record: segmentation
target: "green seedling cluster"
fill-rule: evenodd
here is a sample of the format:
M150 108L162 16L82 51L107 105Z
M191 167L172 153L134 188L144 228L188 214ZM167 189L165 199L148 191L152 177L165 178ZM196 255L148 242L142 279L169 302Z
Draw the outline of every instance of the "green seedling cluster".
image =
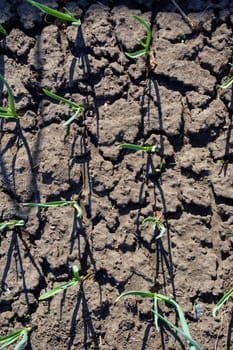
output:
M38 300L41 301L49 298L64 290L77 284L79 284L81 285L84 280L85 277L84 276L80 276L79 271L77 266L73 266L72 269L73 278L69 281L56 287L45 293L40 296Z
M190 350L202 350L202 349L195 340L191 337L187 323L183 312L181 308L178 303L174 300L166 296L157 293L138 291L129 291L121 294L116 300L117 303L121 298L128 296L138 296L147 298L151 298L154 302L154 311L153 309L154 317L154 321L157 329L159 329L158 323L158 319L160 319L164 322L170 327L179 333L185 338L188 343L189 347ZM158 312L158 301L162 301L170 305L175 308L181 324L181 328L179 328L167 319L160 314Z
M10 228L18 226L24 226L25 223L24 220L11 220L6 222L0 223L0 230L4 230Z
M0 81L2 81L6 88L8 95L8 107L0 107L0 117L3 118L19 119L19 117L16 111L15 106L14 97L11 89L8 83L0 73Z
M65 12L65 13L59 11L51 8L36 1L32 0L26 0L28 3L36 7L43 12L47 14L62 20L70 22L74 26L79 26L81 23L80 19L76 19L68 10L64 8Z
M14 350L19 350L23 348L27 343L28 339L28 333L32 331L32 327L30 326L28 326L24 328L15 332L11 333L8 335L0 338L0 350L4 349L5 348L18 341L17 345L15 345Z
M74 112L72 116L62 125L67 126L70 124L76 119L80 116L80 113L84 112L85 108L83 106L79 105L76 103L62 97L52 92L47 90L48 89L43 89L43 91L47 96L60 102L62 102L69 105L72 112Z
M40 207L44 208L53 207L59 207L68 205L72 205L75 210L76 208L77 213L77 217L80 218L82 215L82 210L77 201L72 200L74 201L56 201L41 203L23 203L23 206L28 207Z
M166 228L162 222L156 218L152 217L148 217L143 220L143 224L147 223L148 222L152 222L153 224L154 230L157 230L158 229L160 233L156 236L156 239L162 238L166 232Z
M144 146L132 144L124 143L125 144L121 144L120 143L119 148L123 149L127 149L137 151L142 151L152 153L156 152L157 148L157 145L149 146Z
M149 55L150 51L150 47L152 36L151 30L149 26L143 18L139 16L135 15L133 15L133 18L143 25L146 31L146 40L144 41L140 40L138 43L142 48L139 50L129 53L130 52L125 52L125 55L130 58L136 58L143 55Z

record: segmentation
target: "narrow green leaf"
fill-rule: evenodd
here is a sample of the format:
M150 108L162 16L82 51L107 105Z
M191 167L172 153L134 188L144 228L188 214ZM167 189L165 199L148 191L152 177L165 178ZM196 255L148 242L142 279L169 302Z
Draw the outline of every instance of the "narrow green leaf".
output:
M157 224L157 222L158 220L153 217L148 217L143 220L143 224L147 223L148 222L152 222L153 224Z
M40 207L44 207L61 206L72 205L76 203L75 201L51 201L53 202L37 203L23 203L23 206Z
M40 207L44 208L51 207L59 207L61 206L72 205L73 207L77 212L77 217L81 217L82 215L82 210L78 203L75 201L51 201L53 202L37 203L23 203L23 206L28 207Z
M69 13L64 13L57 10L51 8L47 6L33 0L26 0L27 2L36 7L42 11L50 15L63 20L67 21L72 22L72 25L77 26L79 26L81 23L80 19L77 19Z
M7 107L0 107L0 111L6 113L10 112L9 111L9 108Z
M147 152L152 152L152 153L156 151L156 145L152 146L144 146L132 144L124 143L125 144L121 144L120 143L119 148L124 149L137 150L135 151L140 150Z
M126 296L136 295L137 296L145 297L150 298L154 298L154 293L149 292L137 291L129 291L127 292L123 292L120 296L119 295L115 301L116 304L121 298L122 298Z
M146 49L142 49L131 53L127 52L125 52L125 55L130 58L136 58L145 54L146 54Z
M78 218L82 217L82 210L80 206L79 206L77 202L73 203L73 205L74 209L75 208L77 212L77 216Z
M3 26L4 25L0 24L0 32L4 34L3 35L7 36L7 32Z
M151 41L152 35L151 30L149 26L145 20L141 17L137 15L133 15L134 18L142 24L145 28L147 33L147 37L145 46L148 50L149 48L149 46Z
M152 37L152 35L151 30L149 26L143 18L139 16L135 15L133 15L134 19L135 19L143 25L146 30L147 35L146 40L145 42L141 41L137 42L144 48L142 49L131 53L127 52L126 51L125 55L130 58L136 58L142 55L148 55L149 53L149 49Z
M218 88L224 89L230 87L233 82L233 76L230 78L224 83L220 85L217 85Z
M81 24L81 20L79 19L75 19L77 18L73 17L72 13L65 7L64 8L65 13L71 16L71 18L74 18L74 20L71 24L74 26L80 26Z
M78 118L81 110L80 109L76 111L67 121L63 123L63 126L67 126L73 122L74 120Z
M228 163L230 161L222 159L218 159L216 162L216 164L220 164L223 165Z
M0 113L0 118L6 118L13 119L17 119L19 118L14 115L15 114L9 113L4 113L6 114Z
M83 106L79 105L78 104L60 96L46 89L43 89L43 92L48 96L58 101L68 104L75 113L65 122L64 121L63 126L67 126L73 122L74 120L78 118L79 114L85 110L85 109Z
M76 201L51 201L53 202L37 203L23 203L23 206L28 207L45 207L43 208L50 207L58 207L62 206L71 205L77 210L77 217L81 217L82 215L82 210L81 208Z
M75 280L81 283L82 281L82 276L80 276L78 267L75 265L76 266L72 266L72 272Z
M80 106L76 103L71 101L56 94L46 89L43 89L43 92L48 96L54 99L65 103L69 105L75 109L79 109L82 107Z
M173 306L176 310L178 314L181 324L184 334L192 339L190 334L188 326L182 310L180 306L172 299L166 296L156 293L147 292L139 291L129 291L123 293L117 298L115 302L116 302L123 297L131 295L135 295L143 297L152 298L157 298L157 300L161 300ZM191 344L190 349L190 350L194 350ZM196 349L200 350L202 349L198 348Z
M0 350L1 350L7 347L22 337L22 338L18 344L14 347L14 350L19 350L26 344L28 337L28 332L29 332L33 329L31 328L33 327L29 326L15 332L11 333L8 335L1 338L0 339L0 344L3 344L0 346Z
M14 350L21 350L26 344L28 340L28 332L25 330L24 330L21 335L20 337L22 337L22 338L19 343L15 346Z
M78 267L77 266L73 266L72 268L72 272L74 277L69 281L58 286L43 294L39 297L39 301L44 300L51 297L56 294L64 290L65 289L74 285L77 283L82 283L82 276L80 276Z
M148 222L152 222L154 226L155 229L157 227L160 231L160 233L157 237L156 235L156 239L158 239L162 237L163 237L166 232L166 228L163 223L159 220L153 217L148 217L144 219L142 223L144 224Z
M14 98L12 91L9 85L2 75L0 73L0 79L5 85L7 90L8 96L8 104L9 102L8 112L5 117L12 118L20 119L19 118L17 114L15 109ZM4 108L6 107L2 107L3 108L2 110L6 109ZM4 117L2 114L1 117Z
M75 279L73 279L61 285L56 287L45 293L41 295L38 299L40 301L44 300L51 297L60 292L80 282Z
M157 317L158 309L158 299L155 295L154 298L154 322L156 330L159 332L160 329L158 323L158 315Z
M233 294L233 288L231 289L226 293L224 295L218 302L212 310L212 314L214 318L215 318L218 311L221 307Z
M181 329L177 327L171 322L167 319L157 312L153 311L153 312L155 315L169 326L179 333L187 340L189 344L190 350L195 350L195 349L199 350L203 350L202 349L196 341L192 339L192 337L188 334L187 334L181 330Z
M22 330L17 330L19 331L14 332L0 338L0 343L4 343L4 342L13 340L14 342L21 334Z
M11 221L0 223L0 230L2 230L10 227L19 226L23 226L25 224L24 220L11 220Z

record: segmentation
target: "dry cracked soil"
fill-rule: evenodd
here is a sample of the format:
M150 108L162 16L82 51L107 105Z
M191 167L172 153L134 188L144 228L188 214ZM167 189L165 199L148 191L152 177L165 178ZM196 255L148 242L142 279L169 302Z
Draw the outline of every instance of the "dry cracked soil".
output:
M192 336L204 350L233 350L232 339L233 318L230 299L219 312L215 320L212 316L212 307L233 285L232 258L233 238L233 180L232 87L222 90L216 87L231 76L233 21L233 1L176 1L189 18L184 18L173 1L74 1L40 0L45 4L61 10L64 6L81 19L81 26L77 28L46 15L23 0L0 0L0 20L9 34L0 40L0 70L12 89L20 120L0 119L0 222L16 219L24 220L26 225L0 231L0 321L1 337L30 323L32 328L26 349L49 349L149 350L154 349L171 350L188 349L187 341L164 323L160 323L160 332L155 329L152 308L152 300L133 296L114 302L122 292L133 290L158 292L176 300L183 310ZM146 56L131 60L124 55L137 49L137 41L145 37L144 27L133 18L132 13L143 17L152 29L151 51L154 55L156 66L152 68ZM46 301L37 301L43 292L70 280L72 266L78 266L82 276L93 275L82 283L81 288L71 287ZM67 127L62 124L70 117L67 106L45 96L44 88L84 106L86 111ZM83 210L83 218L78 218L72 206L56 207L47 209L24 207L25 202L43 202L76 199ZM133 143L139 145L156 145L156 153L121 149L117 146L122 143ZM166 226L167 231L161 239L155 239L158 233L151 223L142 224L146 217L155 217ZM177 323L174 309L160 301L160 312L172 322ZM0 87L2 104L7 105L7 93L2 83ZM197 314L197 307L203 311Z

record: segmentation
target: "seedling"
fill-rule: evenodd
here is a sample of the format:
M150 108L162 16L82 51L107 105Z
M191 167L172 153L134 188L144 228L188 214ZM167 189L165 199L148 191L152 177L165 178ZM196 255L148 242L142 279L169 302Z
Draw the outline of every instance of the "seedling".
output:
M136 58L142 55L147 55L147 57L150 53L150 47L152 36L151 30L149 26L142 17L135 15L133 15L134 20L135 19L143 25L146 30L147 36L145 41L140 40L140 41L137 43L143 47L142 49L135 51L131 53L127 52L125 52L125 55L130 58Z
M233 76L229 78L225 83L218 85L217 86L218 88L225 89L231 86L233 82Z
M157 148L157 145L149 146L142 146L133 144L123 143L125 144L120 144L118 147L122 149L128 149L137 151L139 150L151 153L155 153Z
M3 26L4 25L0 24L0 32L3 33L4 36L7 36L7 32Z
M14 350L19 350L23 348L27 342L28 340L28 333L32 330L32 326L28 326L24 328L15 332L11 333L8 335L1 338L0 339L0 350L1 350L7 347L17 341L19 341L17 345L14 348Z
M45 208L50 207L58 207L62 206L71 205L76 209L77 213L77 217L80 218L82 215L82 210L80 206L78 205L77 201L54 201L54 202L36 203L23 203L23 206L32 207L41 207Z
M28 3L36 7L42 11L54 17L70 22L74 26L79 26L81 23L80 19L77 19L65 8L64 7L65 13L59 11L51 8L36 1L32 0L26 0Z
M233 288L231 289L226 293L224 295L218 302L214 307L212 310L212 314L215 319L217 313L221 307L233 294Z
M231 86L233 82L233 76L229 78L225 83L217 85L218 88L225 89ZM229 63L229 64L232 68L233 64Z
M157 229L160 233L156 236L156 239L162 238L166 232L166 228L162 222L158 219L154 217L148 217L143 220L143 224L147 223L148 222L152 222L153 224L154 230L157 231Z
M70 106L70 110L74 112L74 114L62 125L67 126L70 124L76 119L79 117L80 113L82 113L85 109L83 106L79 105L78 104L60 96L47 90L48 89L43 89L43 92L48 96L51 98L52 98L61 102L63 102L69 105Z
M0 223L0 230L2 230L13 227L18 226L24 226L25 223L24 220L10 220L12 221L8 221L6 222Z
M156 166L155 170L157 173L161 173L165 165L165 161L161 160L161 161L157 167Z
M3 118L12 118L19 119L19 117L16 112L14 100L14 97L11 89L9 85L2 75L0 73L0 79L6 87L8 95L8 107L0 107L0 117Z
M41 301L49 298L62 291L79 283L81 285L86 280L92 277L93 277L94 274L92 273L87 274L89 275L84 276L80 276L79 271L77 266L73 266L72 268L73 278L69 281L56 287L45 293L40 296L38 300Z
M219 159L218 160L217 158L216 163L221 165L225 165L229 163L229 160Z
M195 340L193 340L190 334L188 326L182 310L178 303L177 303L172 299L166 296L157 293L138 291L130 291L122 293L118 298L117 298L115 302L119 301L122 297L125 297L130 295L134 295L148 298L152 298L154 301L154 311L153 309L155 325L156 323L158 326L158 319L160 319L164 322L169 326L174 329L178 332L185 338L188 343L190 350L202 350L201 348ZM181 325L181 329L176 326L171 322L160 314L159 315L158 310L157 303L159 301L164 301L164 302L169 304L174 307L178 315Z

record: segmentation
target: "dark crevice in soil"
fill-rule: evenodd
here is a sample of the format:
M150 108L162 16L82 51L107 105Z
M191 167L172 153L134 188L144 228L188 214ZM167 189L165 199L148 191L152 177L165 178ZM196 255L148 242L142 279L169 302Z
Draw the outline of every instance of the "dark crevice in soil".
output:
M67 277L64 277L64 275L71 275L70 271L67 265L68 264L62 264L58 266L54 267L51 267L50 263L47 261L46 257L40 257L40 264L44 275L47 276L51 273L53 274L57 282L65 282L67 281ZM58 277L61 276L63 277Z
M134 203L130 202L126 205L119 205L116 200L113 200L109 195L109 198L113 206L119 211L119 215L126 215L130 213L130 211L135 210L140 210L144 207L146 207L147 203Z
M211 207L201 206L203 205L198 205L194 203L189 204L183 201L182 200L182 204L185 211L194 215L196 215L207 216L212 214L212 210Z
M170 143L173 147L175 152L180 152L184 144L183 134L181 132L180 135L176 136L167 136ZM181 129L184 128L184 123L182 123Z
M176 212L164 212L164 216L167 221L172 220L170 219L179 220L181 218L183 210L182 212L181 204L180 207L179 205L176 209ZM168 230L170 226L170 225L168 223L167 228Z
M203 130L198 133L189 132L187 133L189 138L190 144L194 147L206 147L210 142L214 142L219 136L222 132L222 130L218 127L219 128L213 127L212 127L205 130Z
M209 175L209 171L207 170L203 170L198 173L194 172L191 168L192 167L188 168L185 168L181 167L181 174L186 177L188 178L192 178L196 181L199 181L205 177L208 177Z
M233 206L233 199L225 196L223 195L217 195L215 192L215 196L216 204L222 204L224 203L229 206Z

